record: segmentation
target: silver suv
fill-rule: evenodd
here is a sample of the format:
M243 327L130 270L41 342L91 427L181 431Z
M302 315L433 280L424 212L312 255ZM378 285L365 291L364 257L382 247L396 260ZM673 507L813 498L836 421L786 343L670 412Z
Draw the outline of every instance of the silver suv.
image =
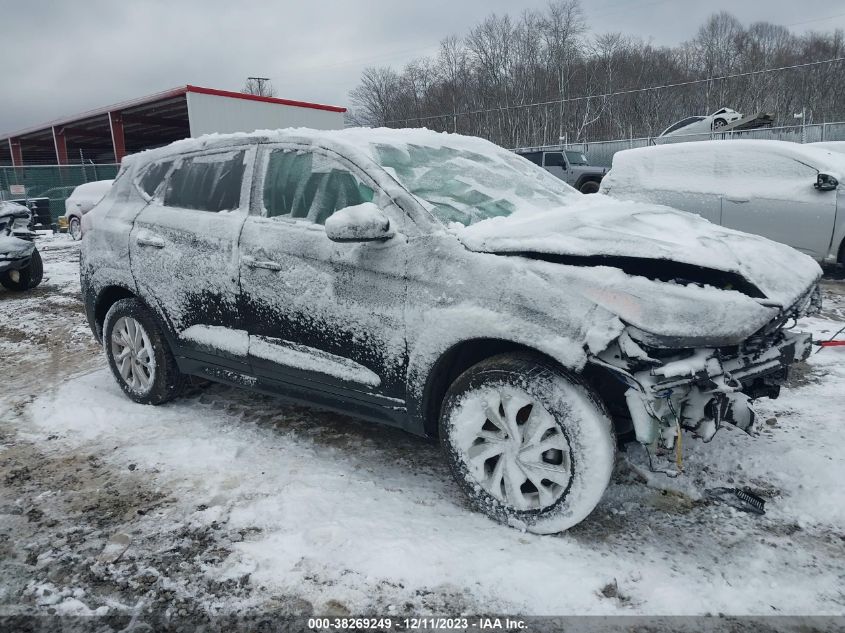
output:
M601 182L608 169L603 167L591 166L584 153L574 150L550 150L516 150L516 153L533 163L544 168L550 173L576 189L582 193L589 194L598 193Z
M137 403L160 404L178 395L189 374L274 394L440 439L455 477L476 507L494 519L541 534L567 529L591 513L609 481L618 440L672 446L682 427L708 439L727 421L749 431L755 420L748 401L761 396L775 397L790 365L809 353L810 336L786 329L787 323L809 310L820 270L812 260L785 246L712 225L698 217L665 208L582 195L526 160L481 139L416 130L350 129L330 132L300 130L204 137L128 157L107 196L84 218L81 269L87 317L121 389Z

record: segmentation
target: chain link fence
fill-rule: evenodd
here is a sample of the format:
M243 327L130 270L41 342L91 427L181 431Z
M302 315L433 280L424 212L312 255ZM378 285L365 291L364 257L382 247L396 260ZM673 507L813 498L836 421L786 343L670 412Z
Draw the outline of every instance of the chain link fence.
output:
M663 144L695 141L729 139L756 139L790 141L800 143L809 143L827 141L845 141L845 122L776 127L718 133L707 133L658 137L647 137L558 145L552 147L578 150L585 153L592 165L610 167L614 153L622 150Z
M83 164L81 165L38 165L19 167L0 167L0 200L12 200L44 198L49 199L49 208L53 223L65 212L65 201L76 186L89 182L115 178L120 164ZM17 193L17 186L25 186L25 194Z

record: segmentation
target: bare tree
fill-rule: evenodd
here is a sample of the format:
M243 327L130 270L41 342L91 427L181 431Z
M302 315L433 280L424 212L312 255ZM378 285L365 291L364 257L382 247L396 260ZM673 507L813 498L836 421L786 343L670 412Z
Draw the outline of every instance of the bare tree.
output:
M257 96L268 97L276 97L276 92L272 84L272 82L269 78L257 77L248 77L241 91L243 93Z
M589 37L579 0L553 0L542 11L524 11L517 17L491 14L462 36L445 37L434 57L415 60L399 72L387 67L365 69L359 86L349 94L353 105L349 120L366 125L420 126L481 136L508 147L555 143L563 136L571 142L656 134L681 118L710 113L717 107L728 106L747 113L774 112L784 119L804 108L815 121L843 120L845 113L845 62L796 68L775 73L758 71L845 56L845 39L841 31L797 35L782 27L761 21L746 27L725 11L709 17L692 40L673 47L658 47L618 33Z

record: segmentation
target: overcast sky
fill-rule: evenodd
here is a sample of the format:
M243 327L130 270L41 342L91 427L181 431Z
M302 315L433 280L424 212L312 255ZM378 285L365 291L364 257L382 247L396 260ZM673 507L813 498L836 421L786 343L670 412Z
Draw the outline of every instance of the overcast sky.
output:
M547 0L431 0L407 2L392 0L319 0L308 2L261 2L250 0L166 0L51 2L39 0L0 0L0 19L7 35L0 39L3 83L0 99L0 132L10 132L58 118L185 84L239 90L248 75L272 77L278 96L345 106L363 68L368 65L401 65L414 58L436 51L440 39L451 34L461 35L491 12L518 14L524 8L542 8ZM596 33L620 31L667 46L691 38L709 14L725 8L746 24L763 18L798 31L845 28L845 0L751 0L744 2L685 0L595 0L582 3L589 28Z

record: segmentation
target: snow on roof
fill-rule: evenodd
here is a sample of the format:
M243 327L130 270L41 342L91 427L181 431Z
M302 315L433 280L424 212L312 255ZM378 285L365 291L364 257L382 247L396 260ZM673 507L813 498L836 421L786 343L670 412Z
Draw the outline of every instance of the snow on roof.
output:
M732 140L711 140L675 143L623 150L613 155L613 166L623 163L632 164L641 160L647 156L656 156L667 157L700 155L706 153L721 157L736 155L747 157L750 152L757 152L761 155L782 156L798 160L820 170L835 169L836 175L845 175L845 158L842 154L811 144L801 144L787 141L769 140L736 139Z
M214 133L177 141L163 147L147 150L126 158L125 160L146 162L170 155L194 152L209 148L259 141L266 142L295 142L316 143L324 147L341 146L362 153L371 159L375 158L374 145L418 145L435 148L448 147L486 154L508 151L493 143L480 138L445 132L437 132L424 128L367 128L360 127L335 130L319 130L308 128L291 128L222 134Z

